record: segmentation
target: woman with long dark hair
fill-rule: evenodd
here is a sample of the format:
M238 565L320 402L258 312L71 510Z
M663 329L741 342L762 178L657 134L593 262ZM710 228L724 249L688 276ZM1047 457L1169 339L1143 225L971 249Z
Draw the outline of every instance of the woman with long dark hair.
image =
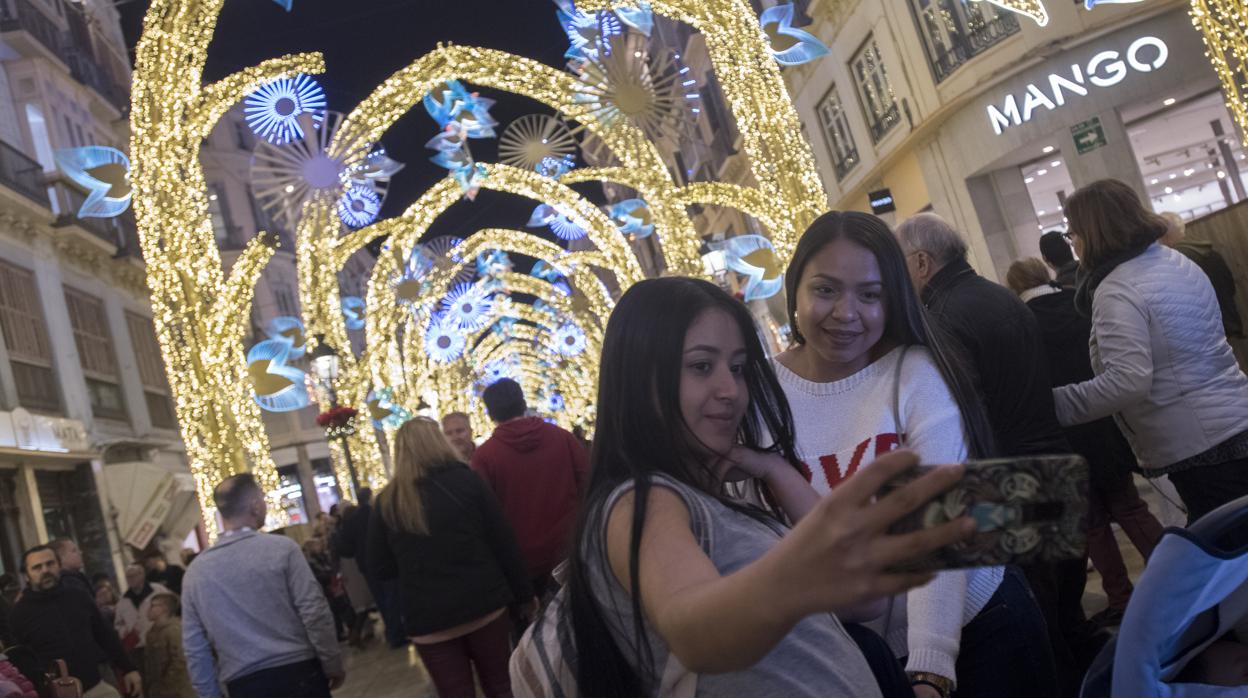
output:
M1132 188L1116 180L1100 180L1075 191L1064 204L1071 240L1081 260L1076 306L1092 319L1091 358L1094 378L1053 389L1057 416L1063 425L1083 424L1112 415L1127 438L1146 477L1168 475L1187 508L1189 523L1222 504L1248 494L1248 379L1240 369L1225 335L1216 295L1208 277L1189 258L1157 242L1167 231L1167 221L1145 208Z
M591 697L656 695L695 675L697 695L880 696L869 667L834 613L853 619L878 615L878 600L925 582L930 576L888 573L889 566L970 534L968 520L906 535L888 535L887 526L959 478L960 466L941 468L890 495L874 499L882 485L917 462L911 453L891 454L822 500L801 476L793 444L792 417L745 306L711 283L687 278L661 278L636 283L622 296L607 325L601 362L589 491L570 561L566 597L579 693ZM759 486L759 501L776 502L765 510L725 496L725 481L751 480Z
M380 580L398 577L404 626L428 670L440 698L471 698L476 695L473 677L474 669L486 697L505 698L512 696L507 664L511 649L509 607L534 604L528 577L513 533L489 487L462 460L435 420L418 416L400 426L395 437L394 478L379 494L370 521L366 562Z
M813 488L824 493L838 489L844 479L867 465L869 458L903 446L913 449L924 463L952 463L993 454L990 427L960 356L929 325L907 271L905 257L891 230L882 220L866 213L833 211L816 219L799 240L785 277L787 308L795 344L776 358L776 373L795 414L797 455L806 464ZM1020 573L1000 567L941 572L931 584L894 599L885 618L873 624L905 664L918 696L948 697L956 686L959 696L1051 696L1052 663L1044 621ZM1014 665L1008 674L999 670L1006 662Z

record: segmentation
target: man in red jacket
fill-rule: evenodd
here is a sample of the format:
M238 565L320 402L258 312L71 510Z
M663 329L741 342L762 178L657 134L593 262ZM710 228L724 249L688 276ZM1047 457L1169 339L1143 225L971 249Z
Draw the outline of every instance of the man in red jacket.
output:
M514 530L536 594L540 597L551 583L551 570L564 559L583 493L588 480L588 454L572 434L537 417L526 417L526 403L522 389L514 380L503 378L486 388L483 397L488 415L497 425L491 437L477 448L471 459L471 466L493 490Z

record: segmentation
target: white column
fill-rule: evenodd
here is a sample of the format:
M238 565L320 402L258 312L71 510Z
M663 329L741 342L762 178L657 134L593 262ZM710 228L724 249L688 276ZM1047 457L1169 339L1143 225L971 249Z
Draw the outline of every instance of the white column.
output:
M1083 154L1079 154L1071 130L1066 128L1059 134L1061 145L1060 149L1073 184L1076 189L1099 179L1112 178L1122 181L1135 190L1146 207L1151 208L1151 202L1137 160L1121 117L1116 109L1109 109L1094 115L1099 119L1107 144ZM1173 134L1177 138L1182 138L1182 134Z

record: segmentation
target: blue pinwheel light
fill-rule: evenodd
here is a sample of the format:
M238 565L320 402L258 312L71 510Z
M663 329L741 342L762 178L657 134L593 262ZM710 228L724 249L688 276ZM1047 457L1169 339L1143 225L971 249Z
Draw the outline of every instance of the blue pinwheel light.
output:
M370 391L365 401L374 427L383 430L396 428L413 417L412 413L397 403L393 397L393 390L390 386Z
M452 173L464 196L469 200L474 200L480 188L488 177L488 169L484 163L476 163L469 166L453 169Z
M491 250L478 255L476 264L477 270L479 276L498 276L502 274L511 272L513 265L507 253L501 250Z
M481 382L487 386L492 384L503 378L514 378L514 370L512 365L504 359L495 359L486 363L483 368Z
M601 51L609 52L609 38L623 33L624 27L620 17L611 12L602 12L588 13L580 11L571 0L555 0L559 8L556 14L557 20L569 38L569 48L564 55L571 59L594 57Z
M566 216L562 214L557 214L548 224L552 232L561 239L568 241L576 240L584 237L588 234L586 230Z
M311 116L314 124L319 125L324 118L327 103L324 91L314 79L301 73L294 77L281 79L265 84L249 95L244 102L244 114L248 124L256 135L276 145L281 145L306 136L298 120L299 116L306 113Z
M362 298L355 296L346 296L342 298L341 305L346 329L350 331L363 330L365 325L365 310L366 306L365 302Z
M654 227L649 209L645 201L637 198L622 200L608 208L608 214L615 223L621 234L636 239L644 238L653 233Z
M571 154L566 154L560 157L550 156L543 157L539 163L535 166L535 170L541 175L547 177L557 180L564 174L575 168L575 157Z
M460 329L472 331L484 328L488 321L492 307L492 303L488 292L478 284L470 284L464 283L456 286L443 298L442 303L444 314L447 319L456 323Z
M449 363L462 356L466 343L465 336L455 320L448 317L436 317L431 320L429 327L426 331L424 347L427 354L434 363Z
M772 296L779 292L783 284L783 270L776 256L775 250L770 240L760 235L744 235L731 238L725 241L724 246L726 264L731 270L749 277L744 288L744 298L747 302Z
M306 337L304 325L300 319L292 316L278 316L271 319L263 328L265 335L271 340L286 341L291 347L288 358L297 359L303 356L306 350Z
M87 146L56 151L53 156L59 168L65 175L89 191L88 195L77 214L79 218L97 217L104 218L116 216L125 211L131 202L132 193L128 178L130 167L130 160L117 149L105 146Z
M423 103L427 111L440 127L444 127L453 122L458 122L464 129L467 138L490 138L496 136L493 127L499 123L490 116L489 109L494 104L494 100L481 97L476 93L469 93L458 80L449 80L442 89L432 91L423 98Z
M615 7L614 12L623 23L635 29L646 37L650 37L653 26L653 12L648 2L641 2L635 7Z
M352 228L361 228L372 223L376 220L381 208L381 198L371 186L358 184L350 186L339 199L337 207L339 216L343 223Z
M526 224L529 227L540 227L548 225L553 219L559 215L552 205L545 204L539 204L534 210L529 220Z
M829 53L829 49L815 36L803 30L792 27L794 8L790 2L766 8L760 15L759 19L761 28L768 34L770 52L777 62L786 66L798 65L806 63Z
M311 403L306 389L304 372L286 364L291 357L291 343L287 338L264 340L253 346L247 353L248 371L254 390L253 399L262 409L272 412L286 412L301 409Z
M586 338L584 333L576 324L568 322L560 326L554 333L554 347L557 352L565 356L574 356L584 351L586 347Z

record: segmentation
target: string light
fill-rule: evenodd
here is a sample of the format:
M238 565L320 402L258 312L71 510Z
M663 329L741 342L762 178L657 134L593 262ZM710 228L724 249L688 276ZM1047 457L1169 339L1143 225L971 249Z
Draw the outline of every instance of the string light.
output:
M1240 133L1248 133L1248 26L1248 20L1242 0L1191 0L1190 13L1194 26L1202 35L1206 48L1206 55L1220 80L1226 105L1239 127Z

